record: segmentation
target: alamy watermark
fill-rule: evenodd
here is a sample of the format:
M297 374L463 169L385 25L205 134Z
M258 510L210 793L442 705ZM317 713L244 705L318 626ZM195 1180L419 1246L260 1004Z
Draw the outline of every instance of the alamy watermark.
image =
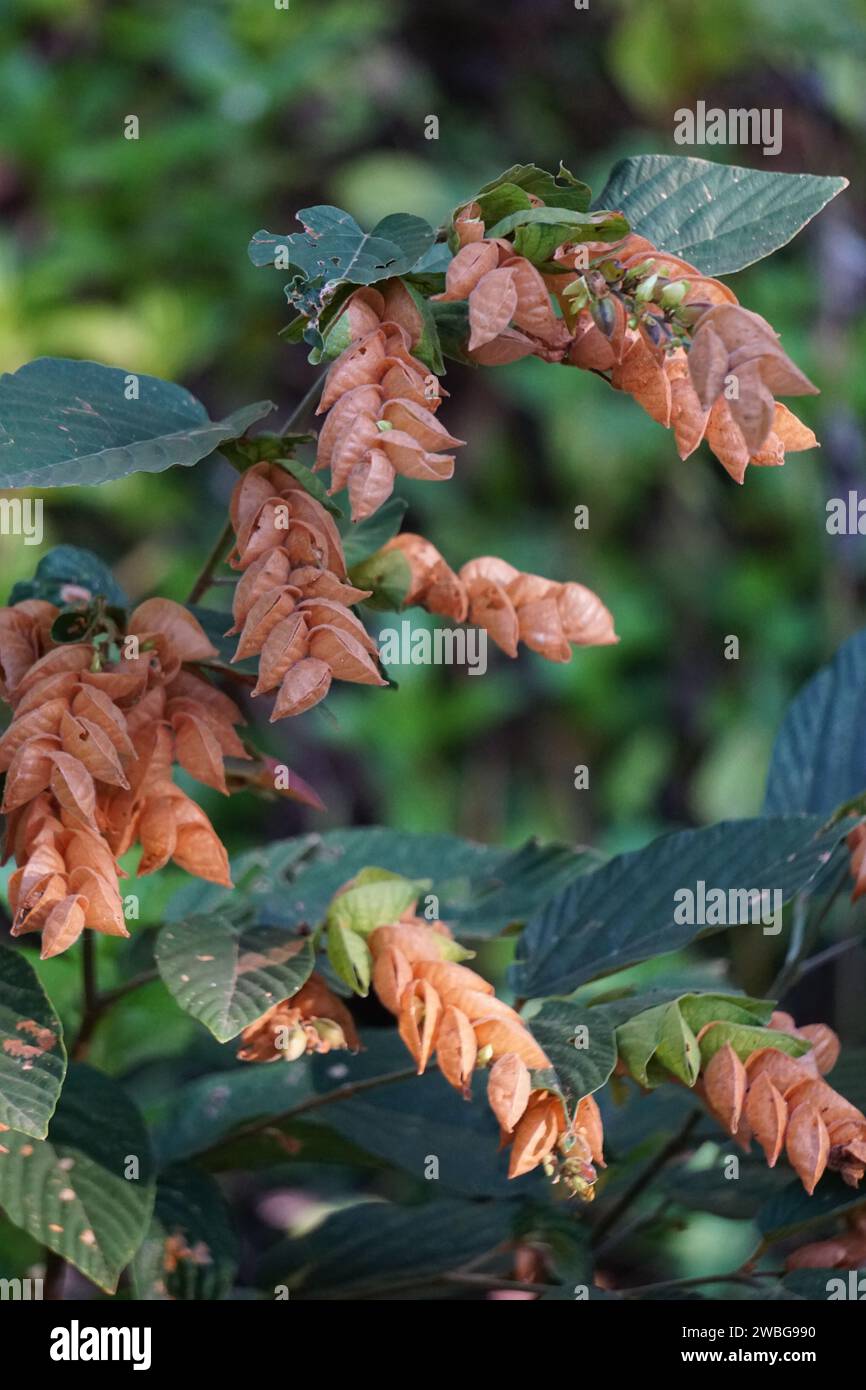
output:
M762 925L764 935L778 935L782 928L783 894L781 889L734 889L708 888L704 880L699 880L693 888L682 888L675 891L673 920L676 925L705 926L727 926L749 924Z
M726 110L719 108L707 108L707 102L697 101L695 109L681 108L674 113L674 142L681 145L760 145L765 156L777 156L782 150L782 127L783 113L781 108L734 108Z
M398 628L383 628L378 635L379 657L384 666L427 665L454 665L467 667L468 675L484 675L487 670L487 631L480 628L414 628L410 620L404 619Z
M43 499L38 498L0 497L0 535L5 536L15 535L23 537L25 545L41 545L43 538Z

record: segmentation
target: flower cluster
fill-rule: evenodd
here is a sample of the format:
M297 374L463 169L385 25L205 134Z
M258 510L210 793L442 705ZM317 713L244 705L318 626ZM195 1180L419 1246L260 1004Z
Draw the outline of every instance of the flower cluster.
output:
M485 629L508 656L516 657L519 641L552 661L569 661L573 644L585 646L605 645L617 642L612 616L592 590L573 582L559 583L519 571L503 560L493 557L481 557L466 563L456 575L433 545L420 536L402 532L383 549L400 551L409 565L411 584L403 602L407 605L418 604L428 611Z
M278 690L271 721L302 713L324 699L334 679L380 686L386 684L376 661L377 647L349 606L369 596L369 591L356 589L346 582L346 566L340 535L327 509L279 465L262 462L247 470L238 481L231 501L231 519L237 540L229 562L243 573L234 591L232 634L240 634L233 661L259 656L258 680L253 695Z
M489 1067L487 1097L501 1128L503 1144L511 1144L509 1177L515 1178L540 1166L555 1180L562 1179L571 1190L591 1201L597 1174L593 1164L603 1164L603 1134L600 1112L592 1096L582 1097L570 1122L562 1099L547 1087L534 1085L531 1072L549 1067L549 1060L516 1011L496 997L493 986L472 970L447 958L452 939L444 923L429 924L408 911L398 923L377 927L368 938L373 958L373 986L382 1004L398 1018L398 1030L421 1075L435 1052L438 1067L447 1081L469 1099L473 1072L478 1067Z
M337 1048L357 1051L360 1045L352 1016L347 1008L315 972L296 994L274 1006L241 1033L242 1046L237 1055L241 1061L270 1062L282 1059L290 1061L312 1052L325 1053Z
M545 279L529 260L515 253L512 244L504 239L487 239L477 204L468 204L454 219L454 231L460 247L446 270L445 291L432 298L444 302L467 301L470 333L466 353L480 365L503 365L533 354L550 361L563 361L571 336L566 323L555 314Z
M5 859L13 855L18 866L9 883L14 935L40 930L43 958L59 954L77 940L85 926L111 935L128 936L118 884L118 860L137 840L143 848L138 874L154 872L170 860L201 878L231 887L226 851L204 812L172 782L174 760L198 780L226 792L223 756L248 757L234 726L243 721L234 703L189 666L218 655L195 618L182 606L160 598L145 601L130 616L120 643L98 639L58 642L50 635L60 610L44 600L32 599L0 610L0 693L13 708L13 719L0 741L0 770L6 773L2 810L6 817Z
M486 238L479 206L471 202L457 214L452 227L459 247L446 272L446 290L434 299L467 302L469 323L468 357L482 365L497 365L533 355L603 374L614 388L630 393L655 421L673 429L679 454L685 460L704 439L731 476L742 483L748 464L779 465L787 453L815 447L817 438L774 396L814 393L816 388L784 353L773 329L764 319L740 306L732 291L681 258L658 249L645 237L631 233L618 242L588 241L562 244L552 255L549 272L541 273L506 240Z
M761 1047L743 1062L728 1042L717 1050L705 1068L699 1085L709 1108L725 1129L748 1149L752 1136L761 1145L770 1167L775 1166L784 1146L788 1159L810 1196L825 1170L839 1171L846 1184L856 1187L866 1172L866 1117L822 1078L835 1064L840 1051L838 1037L823 1023L797 1028L789 1014L775 1012L770 1027L810 1042L811 1050L796 1059L773 1047ZM720 1024L708 1024L700 1036Z
M396 476L441 482L453 476L455 459L448 451L463 444L443 427L435 415L444 393L436 377L411 353L423 334L422 317L407 288L398 280L389 280L378 289L367 288L356 291L347 302L337 326L349 335L350 342L328 371L317 413L328 412L318 442L316 469L330 468L332 494L347 486L353 521L369 517L392 493Z
M608 375L611 385L632 395L655 421L673 430L681 459L687 458L704 439L733 479L742 483L748 464L781 465L786 453L815 447L817 438L773 394L800 395L817 390L780 348L777 334L764 319L740 306L732 291L678 257L658 250L646 238L631 234L618 244L585 243L579 248L564 246L555 253L554 260L572 268L579 254L597 267L560 289L564 276L548 279L575 334L566 359L571 364Z

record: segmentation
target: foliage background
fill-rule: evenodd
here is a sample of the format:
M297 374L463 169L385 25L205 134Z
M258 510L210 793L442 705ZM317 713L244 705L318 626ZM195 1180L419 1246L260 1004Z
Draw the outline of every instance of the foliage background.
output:
M536 360L484 373L449 365L447 425L467 441L451 486L413 488L408 525L432 537L455 563L494 550L522 568L590 583L615 613L622 643L553 668L529 652L478 680L448 669L404 669L399 692L341 691L328 702L338 721L314 714L267 732L268 747L318 787L328 813L204 794L204 804L232 850L304 830L377 823L517 845L530 834L612 851L639 845L660 831L758 812L771 740L790 695L863 619L863 541L826 535L825 501L860 485L866 463L864 160L866 153L866 4L838 1L595 0L582 12L562 0L505 0L498 6L294 0L285 12L262 0L114 3L79 0L12 0L3 8L0 60L0 368L10 371L41 353L85 357L182 381L217 415L269 394L285 415L313 379L303 351L276 340L285 317L279 277L250 267L245 243L259 226L290 231L295 208L334 201L367 225L389 211L407 209L438 222L448 208L515 160L567 165L598 189L615 158L644 151L692 153L780 170L846 174L853 185L789 248L733 281L741 300L773 321L790 353L823 391L802 405L824 448L734 485L705 450L680 464L668 434L589 374L549 370ZM101 488L48 493L44 550L61 540L93 548L111 563L130 594L184 597L221 523L233 477L219 466L132 477ZM775 160L752 148L683 150L672 143L674 110L702 99L709 105L783 107L785 144ZM187 1045L187 1075L210 1045L155 991L103 1040L97 1063L123 1075ZM862 952L811 976L800 1012L836 1023L847 1042L865 1042ZM0 538L0 591L31 572L42 551ZM744 988L765 988L772 970L751 941L737 965ZM151 922L180 875L163 874L144 900ZM155 1095L179 1068L153 1066L136 1084ZM590 790L573 790L573 767L590 765ZM573 530L576 504L590 505L590 531ZM122 139L123 118L139 115L141 140ZM740 636L740 661L722 658L727 633ZM439 116L439 140L424 140L426 115Z

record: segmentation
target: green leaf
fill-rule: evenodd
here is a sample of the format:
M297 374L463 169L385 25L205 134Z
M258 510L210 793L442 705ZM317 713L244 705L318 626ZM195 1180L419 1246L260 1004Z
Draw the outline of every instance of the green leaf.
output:
M576 179L561 162L555 175L534 165L514 165L481 189L474 199L483 209L496 207L496 203L492 196L500 190L510 187L515 187L542 200L546 204L584 212L590 208L591 192L589 186ZM493 219L485 216L485 221L489 226ZM528 197L525 205L531 206Z
M401 1206L379 1200L365 1200L330 1215L308 1235L283 1241L264 1256L258 1281L264 1288L287 1285L302 1298L360 1299L406 1285L423 1285L484 1255L512 1236L521 1206L516 1202L476 1203L440 1197L417 1206Z
M636 1014L618 1026L616 1036L618 1051L631 1076L647 1089L668 1082L671 1074L690 1087L694 1085L702 1068L722 1043L730 1041L744 1061L757 1047L769 1045L763 1041L747 1041L765 1034L760 1025L770 1017L774 1007L772 1001L761 1001L739 996L687 994ZM708 1023L719 1024L706 1035L707 1047L699 1045L696 1034ZM778 1033L772 1033L774 1039L785 1037L785 1044L779 1042L780 1049L798 1055L809 1047L801 1047L797 1053L786 1044L796 1041ZM714 1045L708 1042L713 1036L721 1040Z
M341 1053L339 1069L332 1053L268 1066L242 1066L190 1083L177 1091L171 1111L156 1137L161 1160L172 1161L212 1150L206 1161L216 1169L247 1171L258 1152L264 1165L284 1162L294 1154L300 1162L320 1151L331 1135L330 1161L356 1162L358 1154L366 1154L371 1166L392 1165L424 1184L430 1154L439 1160L437 1191L474 1197L506 1197L545 1188L545 1180L538 1172L512 1182L507 1177L508 1155L498 1149L498 1127L485 1098L485 1073L477 1072L473 1079L474 1100L467 1104L434 1067L419 1078L395 1028L362 1031L362 1053ZM322 1104L320 1095L383 1076L388 1083ZM240 1126L265 1119L267 1132L245 1140L231 1137ZM279 1118L316 1096L317 1106L289 1120ZM410 1073L398 1083L390 1079L395 1073ZM287 1147L281 1137L296 1141Z
M229 1209L217 1184L212 1177L191 1167L178 1165L161 1174L157 1184L154 1214L149 1230L132 1263L131 1271L133 1294L138 1300L220 1300L230 1293L238 1261L239 1249Z
M370 597L364 600L365 605L376 610L397 612L402 608L412 581L411 569L403 553L397 549L389 551L379 550L351 569L349 579L355 587L371 591Z
M0 1151L0 1204L11 1221L69 1262L107 1293L115 1292L119 1275L137 1251L150 1222L154 1198L153 1164L147 1131L137 1110L121 1087L92 1068L75 1063L70 1070L46 1140L30 1140L14 1132L3 1133Z
M826 1173L810 1197L798 1179L792 1182L760 1207L755 1218L758 1227L765 1239L774 1241L814 1226L826 1226L828 1220L864 1204L866 1196L862 1190L852 1189L835 1173Z
M367 234L347 212L326 204L299 210L296 215L305 230L284 237L261 230L252 237L248 250L251 261L258 267L273 266L284 256L289 266L301 271L306 278L326 286L343 281L356 285L368 285L380 280L405 274L420 260L433 244L435 232L423 219L404 213L391 214L381 221Z
M222 421L212 421L201 403L185 389L159 379L91 362L47 357L36 360L0 378L0 486L20 488L102 484L137 472L160 472L174 465L192 466L215 451L224 442L241 436L248 427L274 409L268 400L244 407ZM137 382L138 399L126 399L130 381Z
M551 1000L527 1021L530 1030L549 1057L554 1074L550 1081L572 1110L581 1098L601 1088L613 1073L617 1058L615 1031L610 1014L602 1004L589 1010L561 1000Z
M333 500L329 494L320 476L298 460L291 458L281 458L275 460L300 483L308 493L336 518L340 518L343 514L341 509Z
M517 995L538 997L569 992L581 983L678 948L697 937L737 923L704 925L687 919L677 896L687 889L698 897L698 884L729 894L747 889L779 891L783 903L810 884L823 868L845 831L841 828L822 833L822 817L779 816L724 822L715 826L665 835L641 850L616 857L600 869L583 875L549 902L529 923L519 941L512 983Z
M449 358L468 365L475 365L467 355L466 348L470 334L468 311L468 301L433 303L432 308L442 351Z
M66 1060L61 1024L31 965L20 951L0 947L0 1134L7 1128L43 1140L60 1095L66 1070Z
M327 935L327 950L328 958L337 976L357 994L364 996L368 995L371 976L371 959L370 952L362 935L352 929L340 920L329 923Z
M69 545L60 545L51 549L40 559L32 580L16 582L9 599L10 605L32 598L43 599L58 606L65 604L64 589L70 585L87 590L92 597L103 596L109 604L124 608L128 606L128 599L105 564L90 551Z
M543 265L548 261L557 247L565 242L591 240L616 241L630 230L627 220L616 212L582 213L559 207L534 207L527 210L519 210L502 219L487 233L490 238L505 237L517 231L514 245L516 254L523 255L537 265Z
M200 883L189 883L172 898L165 920L178 921L240 898L258 922L287 927L322 922L335 892L372 862L412 880L431 879L433 893L439 900L439 917L460 932L473 936L493 935L526 918L585 870L587 857L561 845L542 846L532 840L516 851L484 846L447 834L424 835L376 827L335 831L280 841L239 856L232 865L235 882L242 886L232 891Z
M430 880L414 881L381 869L365 869L358 875L354 886L336 897L329 908L326 919L327 927L340 926L365 938L380 925L397 922L403 913L415 904L420 894L430 887Z
M164 926L157 937L156 962L163 980L181 1008L204 1024L220 1042L229 1041L273 1006L298 991L314 969L314 954L311 939L293 935L278 927L253 924L227 909Z
M656 1007L638 1015L619 1027L616 1036L619 1054L629 1072L642 1086L650 1088L666 1079L665 1073L672 1074L689 1087L693 1086L700 1072L701 1056L696 1037L683 1016L679 1001L675 1000L668 1004ZM650 1073L648 1069L652 1061L658 1066Z
M861 733L866 724L866 629L855 634L838 649L831 662L808 681L788 707L772 750L763 810L765 814L775 814L785 810L828 814L866 789L866 747Z
M402 281L422 319L422 331L420 339L412 348L412 355L426 365L438 378L445 374L445 365L443 359L436 319L431 305L427 296L419 291L405 276Z
M803 1039L793 1037L781 1031L728 1022L720 1022L709 1030L701 1040L700 1047L702 1065L706 1066L715 1053L729 1043L741 1061L745 1061L757 1050L770 1047L794 1057L802 1056L811 1049L811 1045Z
M661 250L681 256L707 276L729 275L783 247L834 197L849 185L846 178L782 173L724 165L698 158L660 155L644 155L619 161L594 206L602 209L617 208L626 215L633 231L646 237Z
M346 522L342 530L343 547L347 567L351 572L362 562L379 551L384 544L399 532L408 504L404 499L392 497L370 517L358 523Z

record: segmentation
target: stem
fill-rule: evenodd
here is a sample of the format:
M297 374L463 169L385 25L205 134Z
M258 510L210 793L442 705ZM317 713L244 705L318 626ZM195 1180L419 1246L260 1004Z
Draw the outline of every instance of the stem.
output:
M188 604L195 604L209 588L214 581L214 571L228 552L234 538L234 530L230 518L217 539L198 577L194 583L186 602ZM287 434L302 421L308 410L320 394L324 373L319 373L287 420L281 432L282 436Z
M72 1060L82 1060L86 1055L91 1037L100 1013L97 983L95 941L92 931L85 931L82 940L82 1017L79 1030L71 1050Z
M83 977L84 981L82 1018L78 1033L71 1048L70 1055L73 1060L81 1060L86 1057L94 1031L105 1012L117 1002L135 990L159 978L159 973L155 968L143 971L129 980L102 994L98 992L96 984L95 954L93 936L84 936Z
M187 605L195 604L209 588L213 579L213 572L226 554L233 540L234 532L230 518L224 526L186 600Z
M646 1189L670 1159L685 1147L692 1132L701 1118L702 1112L696 1109L689 1114L681 1127L631 1184L603 1218L599 1222L594 1231L594 1243L598 1243L607 1234L634 1202Z
M416 1068L409 1068L346 1084L331 1091L309 1097L291 1109L278 1116L252 1122L235 1130L204 1152L209 1152L227 1143L253 1136L266 1131L272 1130L298 1116L331 1104L339 1102L380 1087L415 1078L417 1074Z

